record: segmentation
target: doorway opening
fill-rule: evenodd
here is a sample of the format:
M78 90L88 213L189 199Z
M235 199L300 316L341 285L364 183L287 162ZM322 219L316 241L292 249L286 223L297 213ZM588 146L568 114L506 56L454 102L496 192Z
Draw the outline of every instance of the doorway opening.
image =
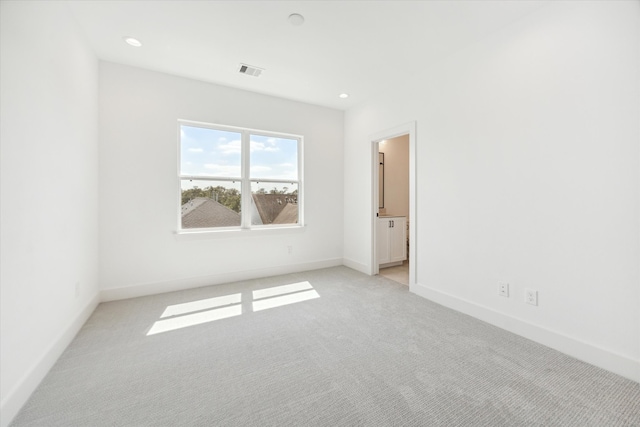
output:
M372 217L372 275L379 274L410 287L416 284L416 257L417 249L416 234L417 224L415 212L415 121L376 134L371 137L372 147L372 186L373 190Z
M376 244L378 251L379 274L407 286L409 285L409 236L408 229L410 224L409 205L409 135L405 134L393 138L380 141L378 145L379 155L378 181L379 185L378 212Z

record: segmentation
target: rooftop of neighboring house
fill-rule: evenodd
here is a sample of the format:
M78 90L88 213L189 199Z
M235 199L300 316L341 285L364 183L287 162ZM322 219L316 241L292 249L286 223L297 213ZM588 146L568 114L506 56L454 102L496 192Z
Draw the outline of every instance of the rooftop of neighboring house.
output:
M241 214L209 198L203 197L197 197L181 206L182 228L186 229L193 228L228 227L241 225ZM253 207L257 215L252 215L254 223L265 224L296 224L298 220L298 213L297 196L280 194L253 194Z
M237 226L241 226L241 217L240 213L234 211L210 198L201 197L197 197L184 204L181 208L182 224L182 228L203 228L214 227Z
M253 194L253 200L263 224L286 224L297 223L298 216L297 199L297 195L277 194ZM285 215L281 217L281 213L285 213Z
M273 221L272 224L294 224L298 222L298 208L297 204L291 203L287 203L281 211Z

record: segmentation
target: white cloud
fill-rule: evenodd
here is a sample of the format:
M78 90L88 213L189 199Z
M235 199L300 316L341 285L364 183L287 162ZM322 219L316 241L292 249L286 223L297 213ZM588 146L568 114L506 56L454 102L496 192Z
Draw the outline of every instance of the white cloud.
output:
M274 165L270 166L260 165L251 166L251 174L252 178L265 179L289 179L296 180L297 173L296 169L289 164L288 168L281 165Z
M267 166L252 166L251 168L251 172L267 172L272 170L272 168Z
M225 177L234 176L240 176L241 171L240 166L232 165L208 164L204 164L204 168L210 171L210 172L204 175Z
M241 152L241 141L239 140L233 140L226 144L221 144L218 146L218 150L223 154L227 155L234 154L240 154ZM216 151L212 154L216 154L219 152L217 151Z
M256 151L260 151L264 150L265 146L265 144L261 142L251 141L250 146L250 151L252 152Z
M252 152L256 151L275 152L280 151L280 148L275 146L266 146L264 142L251 141L250 147L250 151Z
M200 153L204 151L202 148L188 148L188 150L189 152Z

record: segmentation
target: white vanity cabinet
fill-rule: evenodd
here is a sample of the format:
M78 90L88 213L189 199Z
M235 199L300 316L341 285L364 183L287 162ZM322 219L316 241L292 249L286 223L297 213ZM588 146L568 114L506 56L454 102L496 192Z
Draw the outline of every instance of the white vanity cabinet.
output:
M406 224L406 217L400 216L386 216L377 218L377 253L378 263L381 268L387 267L395 265L400 265L406 259L407 255Z

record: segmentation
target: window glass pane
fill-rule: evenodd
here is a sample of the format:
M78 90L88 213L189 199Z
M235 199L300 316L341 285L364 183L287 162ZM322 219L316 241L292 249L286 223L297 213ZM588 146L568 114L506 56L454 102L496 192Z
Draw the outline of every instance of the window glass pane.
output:
M252 195L251 214L251 221L252 225L282 224L294 224L298 223L299 208L298 207L298 184L287 184L264 182L251 182Z
M250 178L290 179L294 180L298 180L298 141L294 139L290 139L264 136L258 135L250 135Z
M198 180L183 180L181 182L181 221L183 229L196 228L223 227L239 227L241 223L241 182Z
M184 125L180 125L181 156L180 175L227 177L241 177L241 134L237 132L232 132Z

